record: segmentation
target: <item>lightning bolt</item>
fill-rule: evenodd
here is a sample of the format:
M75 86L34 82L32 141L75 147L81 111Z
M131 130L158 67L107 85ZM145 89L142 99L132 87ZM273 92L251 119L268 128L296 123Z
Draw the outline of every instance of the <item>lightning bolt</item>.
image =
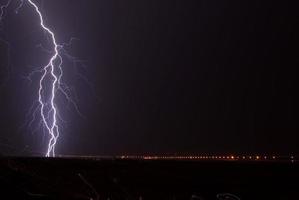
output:
M12 0L9 0L7 3L1 6L0 7L0 20L1 22L4 16L5 12L4 12L6 8L10 5L11 1Z
M20 8L26 3L33 9L39 18L39 24L42 30L49 36L52 50L49 51L51 55L46 65L40 69L32 72L30 74L27 78L31 80L30 76L37 72L42 73L39 80L38 99L38 106L35 108L34 104L30 110L34 110L32 122L31 120L29 124L30 126L35 120L37 112L39 112L41 117L41 123L45 130L49 134L49 139L47 149L45 156L48 157L55 157L55 149L60 133L59 119L62 120L58 112L57 103L56 105L57 92L59 92L66 98L68 102L72 103L77 112L82 116L76 104L70 96L71 90L67 85L62 82L63 71L62 68L63 61L62 54L75 63L80 62L78 63L82 62L71 56L65 51L64 47L70 45L73 38L71 39L70 43L64 43L60 45L57 41L54 32L45 24L43 15L40 9L36 3L32 0L19 0L20 2L19 6L15 9L15 13L18 13ZM8 2L4 5L0 6L0 23L5 15L5 9L7 9L10 4L12 0L8 0Z
M45 25L43 17L39 8L32 0L27 0L28 2L34 9L38 15L40 21L40 25L43 30L50 36L53 47L54 52L47 65L43 69L43 73L40 79L39 84L39 90L38 94L39 96L38 100L40 105L40 112L43 122L44 126L46 127L47 131L50 136L50 139L48 145L48 149L46 155L47 157L51 156L55 156L55 148L59 134L59 127L57 121L57 109L55 103L56 93L59 86L61 82L60 82L62 75L62 67L61 69L62 62L62 58L59 52L60 45L58 45L54 33ZM46 80L47 75L48 76L53 79L50 84L50 102L46 97L44 93L46 89L43 84ZM59 76L55 74L56 69L57 67L60 72Z

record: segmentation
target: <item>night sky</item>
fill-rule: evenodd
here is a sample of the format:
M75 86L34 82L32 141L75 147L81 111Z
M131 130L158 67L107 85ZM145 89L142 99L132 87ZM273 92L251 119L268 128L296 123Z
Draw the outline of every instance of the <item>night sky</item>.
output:
M220 154L240 153L299 154L298 130L298 102L297 93L299 57L298 52L299 19L297 6L285 1L276 2L255 0L241 1L205 0L128 0L35 0L42 9L47 24L55 33L59 43L68 42L71 37L77 38L67 50L72 55L84 61L85 67L73 67L71 62L66 61L64 66L65 80L76 92L75 98L83 117L78 114L60 98L61 113L65 122L57 147L57 154L96 155L144 154L199 154L203 153ZM39 129L34 131L37 125L27 126L32 116L26 114L37 96L38 75L33 77L31 83L25 76L35 68L46 63L49 55L40 48L39 43L49 49L49 43L38 25L38 17L26 3L17 15L13 12L18 2L14 1L1 24L0 37L10 43L10 51L3 41L0 45L0 154L17 155L29 155L46 152L47 136ZM9 60L11 68L7 72ZM7 1L0 0L1 5ZM84 80L83 76L87 77L89 81Z

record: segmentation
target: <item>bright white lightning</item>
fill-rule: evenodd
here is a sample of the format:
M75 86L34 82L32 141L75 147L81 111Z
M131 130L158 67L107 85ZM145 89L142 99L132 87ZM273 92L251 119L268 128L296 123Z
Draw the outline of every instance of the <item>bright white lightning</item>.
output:
M55 156L55 146L57 142L59 135L59 127L57 123L57 109L55 103L55 99L56 93L59 88L60 81L62 76L62 71L61 67L62 63L62 59L59 53L59 49L60 45L58 45L56 41L55 34L44 24L44 20L38 6L31 0L27 0L31 6L33 6L40 19L40 25L45 32L50 35L53 45L54 52L49 62L43 69L43 73L39 82L39 94L40 112L43 122L43 123L47 130L50 136L50 139L48 145L48 149L46 155L47 157L51 156ZM51 91L50 100L50 107L47 111L46 107L48 103L43 97L44 90L43 83L47 75L52 76L53 80L50 87ZM60 76L55 74L56 68L58 68L60 72Z
M31 72L27 78L31 82L31 76L37 73L42 73L39 80L38 99L32 106L29 112L33 112L32 119L28 124L30 126L36 121L38 113L40 115L41 119L39 123L49 135L49 139L47 149L45 156L50 157L55 157L55 149L60 133L60 129L59 122L64 122L59 114L56 103L57 101L58 91L67 101L67 102L72 104L76 112L82 117L85 117L80 112L76 103L71 97L72 93L76 92L72 88L67 86L62 80L63 72L62 67L63 61L62 56L64 56L73 63L76 71L77 64L84 68L84 61L78 59L68 54L64 47L69 47L76 38L71 38L69 43L58 44L54 33L44 22L44 18L40 9L34 1L35 0L19 0L20 4L15 10L16 15L25 3L27 3L39 17L39 24L41 28L50 39L51 46L51 50L45 50L50 56L49 60L45 66ZM5 5L0 6L0 23L5 16L5 12L13 0L8 0ZM75 74L90 86L92 86L85 76L79 73Z

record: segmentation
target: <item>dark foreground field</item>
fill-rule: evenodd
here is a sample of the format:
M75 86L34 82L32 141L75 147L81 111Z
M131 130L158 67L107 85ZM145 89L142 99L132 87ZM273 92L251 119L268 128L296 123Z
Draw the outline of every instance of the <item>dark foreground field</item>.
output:
M197 161L129 160L107 159L74 159L60 158L56 159L38 158L0 158L0 190L1 194L0 199L80 199L121 200L132 199L141 200L154 199L175 200L184 199L189 200L193 199L212 200L229 200L242 199L247 200L263 199L267 200L278 199L286 200L291 199L299 199L299 168L298 163L284 162L250 162L228 161Z

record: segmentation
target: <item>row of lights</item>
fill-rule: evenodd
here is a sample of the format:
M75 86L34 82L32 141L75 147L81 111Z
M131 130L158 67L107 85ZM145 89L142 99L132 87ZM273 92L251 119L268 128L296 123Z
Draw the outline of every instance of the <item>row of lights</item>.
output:
M124 159L135 159L154 160L197 160L207 160L205 159L212 160L275 160L277 156L235 156L231 155L233 156L122 156L119 158ZM291 156L291 160L294 160L294 158L295 157Z

